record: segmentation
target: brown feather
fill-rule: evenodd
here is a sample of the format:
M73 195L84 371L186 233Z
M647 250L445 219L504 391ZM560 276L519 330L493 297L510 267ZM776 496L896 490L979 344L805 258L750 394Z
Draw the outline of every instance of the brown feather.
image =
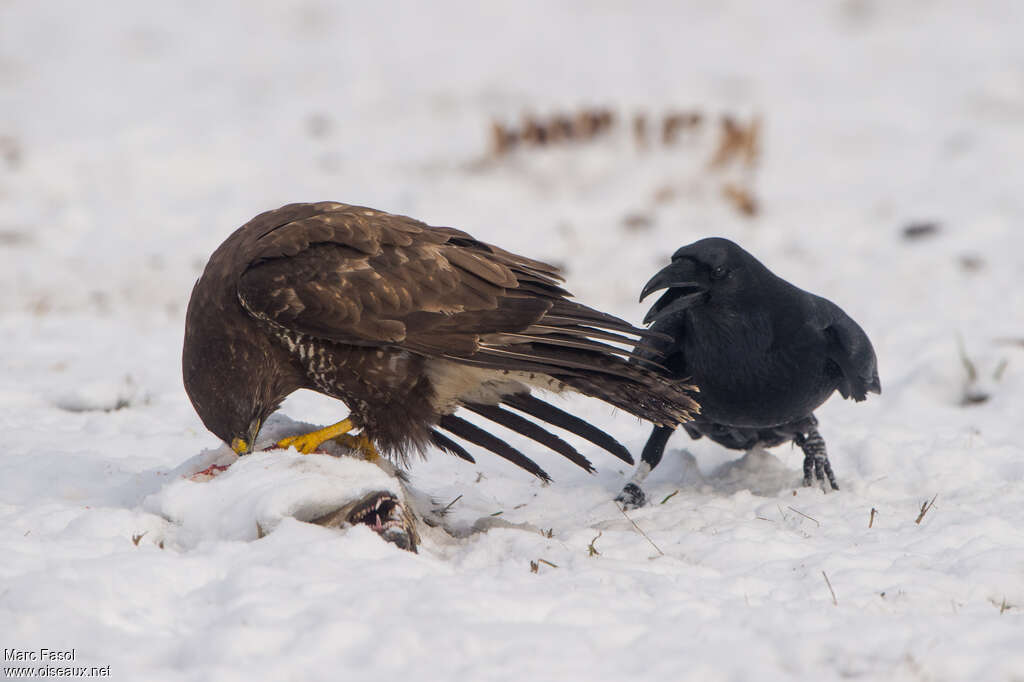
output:
M620 319L569 300L558 268L481 242L455 228L435 228L413 219L358 206L326 202L315 204L293 204L261 214L231 235L214 253L190 300L185 347L186 387L204 422L224 440L247 435L293 390L307 387L346 401L352 420L385 451L400 454L433 444L461 456L470 454L432 429L435 424L492 451L546 479L547 475L530 459L496 437L448 413L470 402L508 426L584 465L570 445L524 418L494 406L510 394L521 394L530 387L577 390L660 424L677 425L696 409L689 387L669 383L649 358L635 358L635 341L654 335ZM525 413L574 432L622 457L625 450L611 437L583 421L527 396L513 405Z

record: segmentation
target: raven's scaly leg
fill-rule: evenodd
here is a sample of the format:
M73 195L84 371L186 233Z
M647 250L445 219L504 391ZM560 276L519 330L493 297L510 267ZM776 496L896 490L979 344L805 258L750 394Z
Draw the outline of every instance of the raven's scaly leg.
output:
M673 427L661 426L655 426L643 451L640 462L629 483L626 484L615 500L623 505L624 509L633 509L638 508L646 504L646 496L640 485L661 460L668 441L674 431Z
M828 491L824 485L826 478L832 490L839 490L828 456L825 442L817 429L811 428L806 435L798 434L793 440L803 450L805 457L803 466L804 472L804 486L812 486L816 479L822 486L823 490Z

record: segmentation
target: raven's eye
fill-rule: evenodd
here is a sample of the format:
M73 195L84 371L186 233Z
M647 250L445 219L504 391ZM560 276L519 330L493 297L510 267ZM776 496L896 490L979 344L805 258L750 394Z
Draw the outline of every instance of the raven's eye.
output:
M714 279L720 279L726 275L726 269L722 266L716 266L712 271L710 276Z

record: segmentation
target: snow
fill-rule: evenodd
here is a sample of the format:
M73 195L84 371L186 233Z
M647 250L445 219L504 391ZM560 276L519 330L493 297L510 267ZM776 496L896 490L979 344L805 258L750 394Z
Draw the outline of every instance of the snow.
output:
M1024 680L1024 454L1019 435L1024 395L1024 199L1020 159L1024 154L1024 7L1013 1L838 2L432 3L52 2L0 1L0 428L0 647L27 650L76 648L76 665L111 666L112 680L410 679ZM800 487L802 453L787 446L745 456L678 434L645 485L653 504L624 516L610 501L633 472L606 453L574 440L599 469L593 477L518 439L556 479L549 487L483 451L474 466L440 453L411 467L412 487L446 506L453 534L428 532L417 555L383 542L367 528L327 529L298 520L354 491L395 482L370 465L278 451L244 458L211 482L186 477L226 453L197 418L180 385L184 304L207 256L230 231L259 212L294 200L356 202L460 228L503 247L566 266L570 288L581 300L638 322L640 287L676 247L710 234L733 238L788 280L837 302L869 332L878 353L884 393L858 405L835 397L817 412L842 491L830 494ZM489 124L606 105L620 117L613 133L585 144L520 150L498 160L487 158ZM763 154L757 169L708 170L720 114L762 119ZM635 148L629 122L638 110L654 119L670 110L701 110L706 122L676 147ZM649 427L592 400L568 399L563 404L613 433L638 454ZM300 392L282 408L292 419L323 425L345 416L341 405ZM750 186L762 210L746 218L720 197L724 181ZM931 236L906 240L903 226L935 221ZM626 229L630 214L644 215L651 226ZM964 405L968 391L988 400ZM978 376L969 386L965 356Z

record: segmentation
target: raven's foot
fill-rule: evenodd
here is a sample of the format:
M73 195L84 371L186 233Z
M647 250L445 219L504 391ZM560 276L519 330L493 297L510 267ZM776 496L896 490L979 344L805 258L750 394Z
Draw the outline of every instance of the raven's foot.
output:
M793 440L803 450L805 457L803 465L804 475L803 485L807 487L813 486L815 482L819 483L824 491L828 492L825 482L827 481L832 490L839 490L828 456L825 443L819 432L815 429L811 429L806 435L798 434Z
M630 482L626 484L615 500L621 504L627 510L639 508L645 505L647 501L646 495L637 483Z

